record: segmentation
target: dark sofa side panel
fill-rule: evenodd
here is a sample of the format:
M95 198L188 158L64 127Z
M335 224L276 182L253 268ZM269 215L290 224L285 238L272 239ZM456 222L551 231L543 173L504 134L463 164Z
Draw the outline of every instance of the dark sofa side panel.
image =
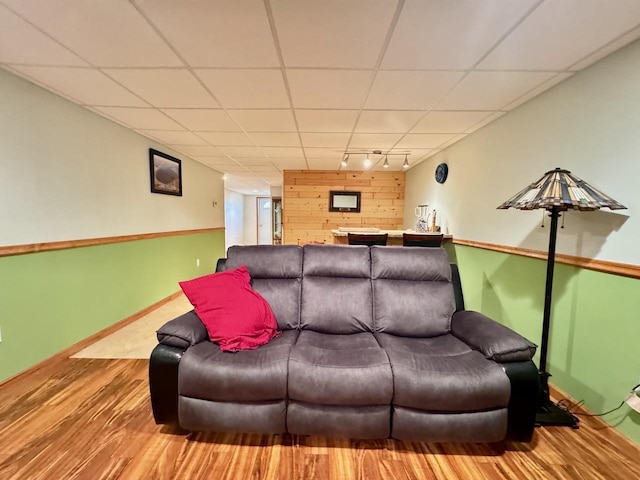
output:
M184 353L184 349L166 345L160 344L153 349L150 359L149 368L149 383L152 408L155 421L158 424L167 424L178 425L178 369L179 363Z
M511 383L511 395L508 408L508 426L506 439L511 441L526 442L530 442L533 436L539 391L540 387L538 369L532 361L527 361L523 362L514 362L501 364Z

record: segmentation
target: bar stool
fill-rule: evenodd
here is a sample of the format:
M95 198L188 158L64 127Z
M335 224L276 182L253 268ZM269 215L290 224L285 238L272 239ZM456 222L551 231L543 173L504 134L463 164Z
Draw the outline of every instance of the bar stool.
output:
M414 247L440 247L442 244L443 234L417 234L403 233L403 246Z
M370 246L375 245L386 246L388 237L388 233L382 234L364 234L348 233L348 245L365 245Z

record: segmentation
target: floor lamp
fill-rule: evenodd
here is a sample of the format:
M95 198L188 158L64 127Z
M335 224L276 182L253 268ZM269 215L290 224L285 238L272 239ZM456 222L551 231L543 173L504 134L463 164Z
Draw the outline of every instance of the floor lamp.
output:
M539 373L540 383L540 395L536 417L536 424L541 425L557 425L577 428L578 419L568 411L559 407L551 401L549 392L548 379L551 375L547 371L547 356L551 309L557 230L558 220L560 213L568 210L591 211L606 207L612 210L627 208L565 170L558 168L545 173L543 177L530 185L496 208L501 209L515 208L523 210L544 209L548 211L551 219L551 223L548 252L542 336L541 340Z

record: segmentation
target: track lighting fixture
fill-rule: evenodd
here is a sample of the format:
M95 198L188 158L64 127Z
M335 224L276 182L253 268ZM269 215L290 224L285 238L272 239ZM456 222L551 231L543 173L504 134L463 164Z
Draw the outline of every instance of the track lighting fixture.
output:
M407 150L395 151L392 150L385 153L381 150L355 150L345 151L343 160L341 162L342 168L347 167L350 154L356 154L356 161L363 157L363 169L367 170L371 168L376 169L390 169L392 165L389 162L388 156L404 156L404 162L401 168L406 169L410 167L408 160L408 156L411 152ZM393 169L398 169L398 164L393 163Z

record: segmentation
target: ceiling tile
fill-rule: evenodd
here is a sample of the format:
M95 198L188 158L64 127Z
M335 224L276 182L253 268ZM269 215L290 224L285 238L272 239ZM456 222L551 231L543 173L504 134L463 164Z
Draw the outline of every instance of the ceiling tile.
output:
M62 67L20 66L12 66L14 70L58 92L81 103L89 105L142 107L149 106L146 102L134 95L99 71L94 69Z
M437 105L437 110L499 110L506 105L549 79L556 74L547 72L471 72Z
M241 164L249 167L254 166L268 166L273 164L270 159L266 157L236 157L236 161Z
M188 70L184 69L104 69L103 71L120 83L156 107L167 108L174 107L183 108L194 107L205 108L218 106L211 96L206 90Z
M469 69L506 33L515 25L538 0L455 1L455 2L441 1L407 0L404 6L382 62L383 69Z
M434 150L430 148L413 148L409 150L407 149L393 149L389 151L389 158L399 158L404 161L405 155L410 162L415 162L415 161L424 157Z
M502 108L504 110L511 110L549 89L570 77L574 74L572 73L559 73L545 82L536 87Z
M304 158L304 156L302 148L284 147L262 147L262 150L271 158Z
M92 107L96 110L106 115L135 129L158 130L184 130L183 127L156 109L148 108L107 107Z
M213 145L218 146L255 146L254 142L246 135L241 132L199 132L200 136Z
M256 132L248 134L257 145L267 147L300 147L300 140L297 133L264 132Z
M315 170L338 170L340 167L340 159L336 160L326 159L307 159L307 162L310 169Z
M181 66L182 62L171 50L130 2L123 0L94 0L89 2L81 0L7 0L13 9L63 44L92 64L99 67L142 66Z
M286 73L289 83L293 103L296 108L314 108L359 109L363 102L368 88L372 73L371 71L357 70L324 70L288 69Z
M297 130L292 111L289 109L272 109L268 110L229 110L226 112L233 117L246 132L294 132Z
M76 55L0 4L0 62L5 63L69 66L87 66L88 64Z
M375 67L380 51L393 17L397 2L386 0L351 0L347 3L342 0L304 1L276 1L271 2L284 62L287 67L371 68Z
M440 145L439 144L439 148L444 149L456 143L466 137L467 136L466 132L461 134L456 135L448 141Z
M181 131L157 130L138 130L143 134L154 138L165 144L182 145L206 145L205 141L191 132Z
M480 63L479 68L484 69L557 70L565 69L595 51L603 45L617 38L621 33L637 26L640 18L640 3L636 0L564 0L553 2L544 2L533 11L530 16Z
M227 166L234 166L239 164L225 156L217 157L208 156L194 155L193 158L203 163L214 166L218 166L222 167Z
M401 134L370 134L358 133L353 135L348 147L349 149L384 150L388 149L395 145L396 143L402 136Z
M344 148L326 147L306 147L305 145L304 149L305 155L307 159L320 159L336 161L340 161L344 154Z
M261 69L257 70L237 69L228 70L214 69L199 69L194 71L218 100L226 108L286 108L290 107L281 71L276 69Z
M455 134L407 134L396 146L396 148L406 149L423 148L437 148L444 143L455 137Z
M276 174L280 172L272 165L255 165L253 166L247 167L253 172L257 172L262 174L262 175L270 173Z
M415 126L410 133L457 133L464 132L469 128L478 123L489 116L493 112L485 111L432 111Z
M306 147L332 147L335 149L344 149L351 135L347 133L308 133L306 132L301 134L303 145Z
M282 159L278 158L274 159L273 163L279 170L290 169L306 169L307 165L304 159L298 159L286 158Z
M449 91L462 76L462 72L441 71L435 72L411 71L378 71L365 105L365 109L400 110L428 110L444 95Z
M208 131L231 132L240 131L240 129L227 113L221 109L184 109L175 108L171 109L162 109L162 111L190 130L197 131Z
M355 129L355 132L370 133L405 133L419 120L426 114L426 111L390 111L366 110L361 112L361 115Z
M220 157L225 155L220 150L213 146L209 146L203 145L204 146L176 145L169 145L187 155L194 156L201 156Z
M298 122L299 127L301 132L351 132L353 128L358 115L358 110L312 110L296 109L295 112Z
M507 112L494 112L488 117L478 123L467 129L464 133L471 133L487 125L505 114Z
M259 147L239 146L226 146L220 147L220 151L221 151L225 154L235 158L240 157L265 158L266 156L263 149Z
M583 69L595 63L606 56L640 38L640 26L633 29L609 43L595 52L582 59L569 67L570 70L575 71Z
M137 4L190 65L194 67L274 67L279 65L267 14L262 0L222 0L194 1L156 0L150 1L136 0Z

